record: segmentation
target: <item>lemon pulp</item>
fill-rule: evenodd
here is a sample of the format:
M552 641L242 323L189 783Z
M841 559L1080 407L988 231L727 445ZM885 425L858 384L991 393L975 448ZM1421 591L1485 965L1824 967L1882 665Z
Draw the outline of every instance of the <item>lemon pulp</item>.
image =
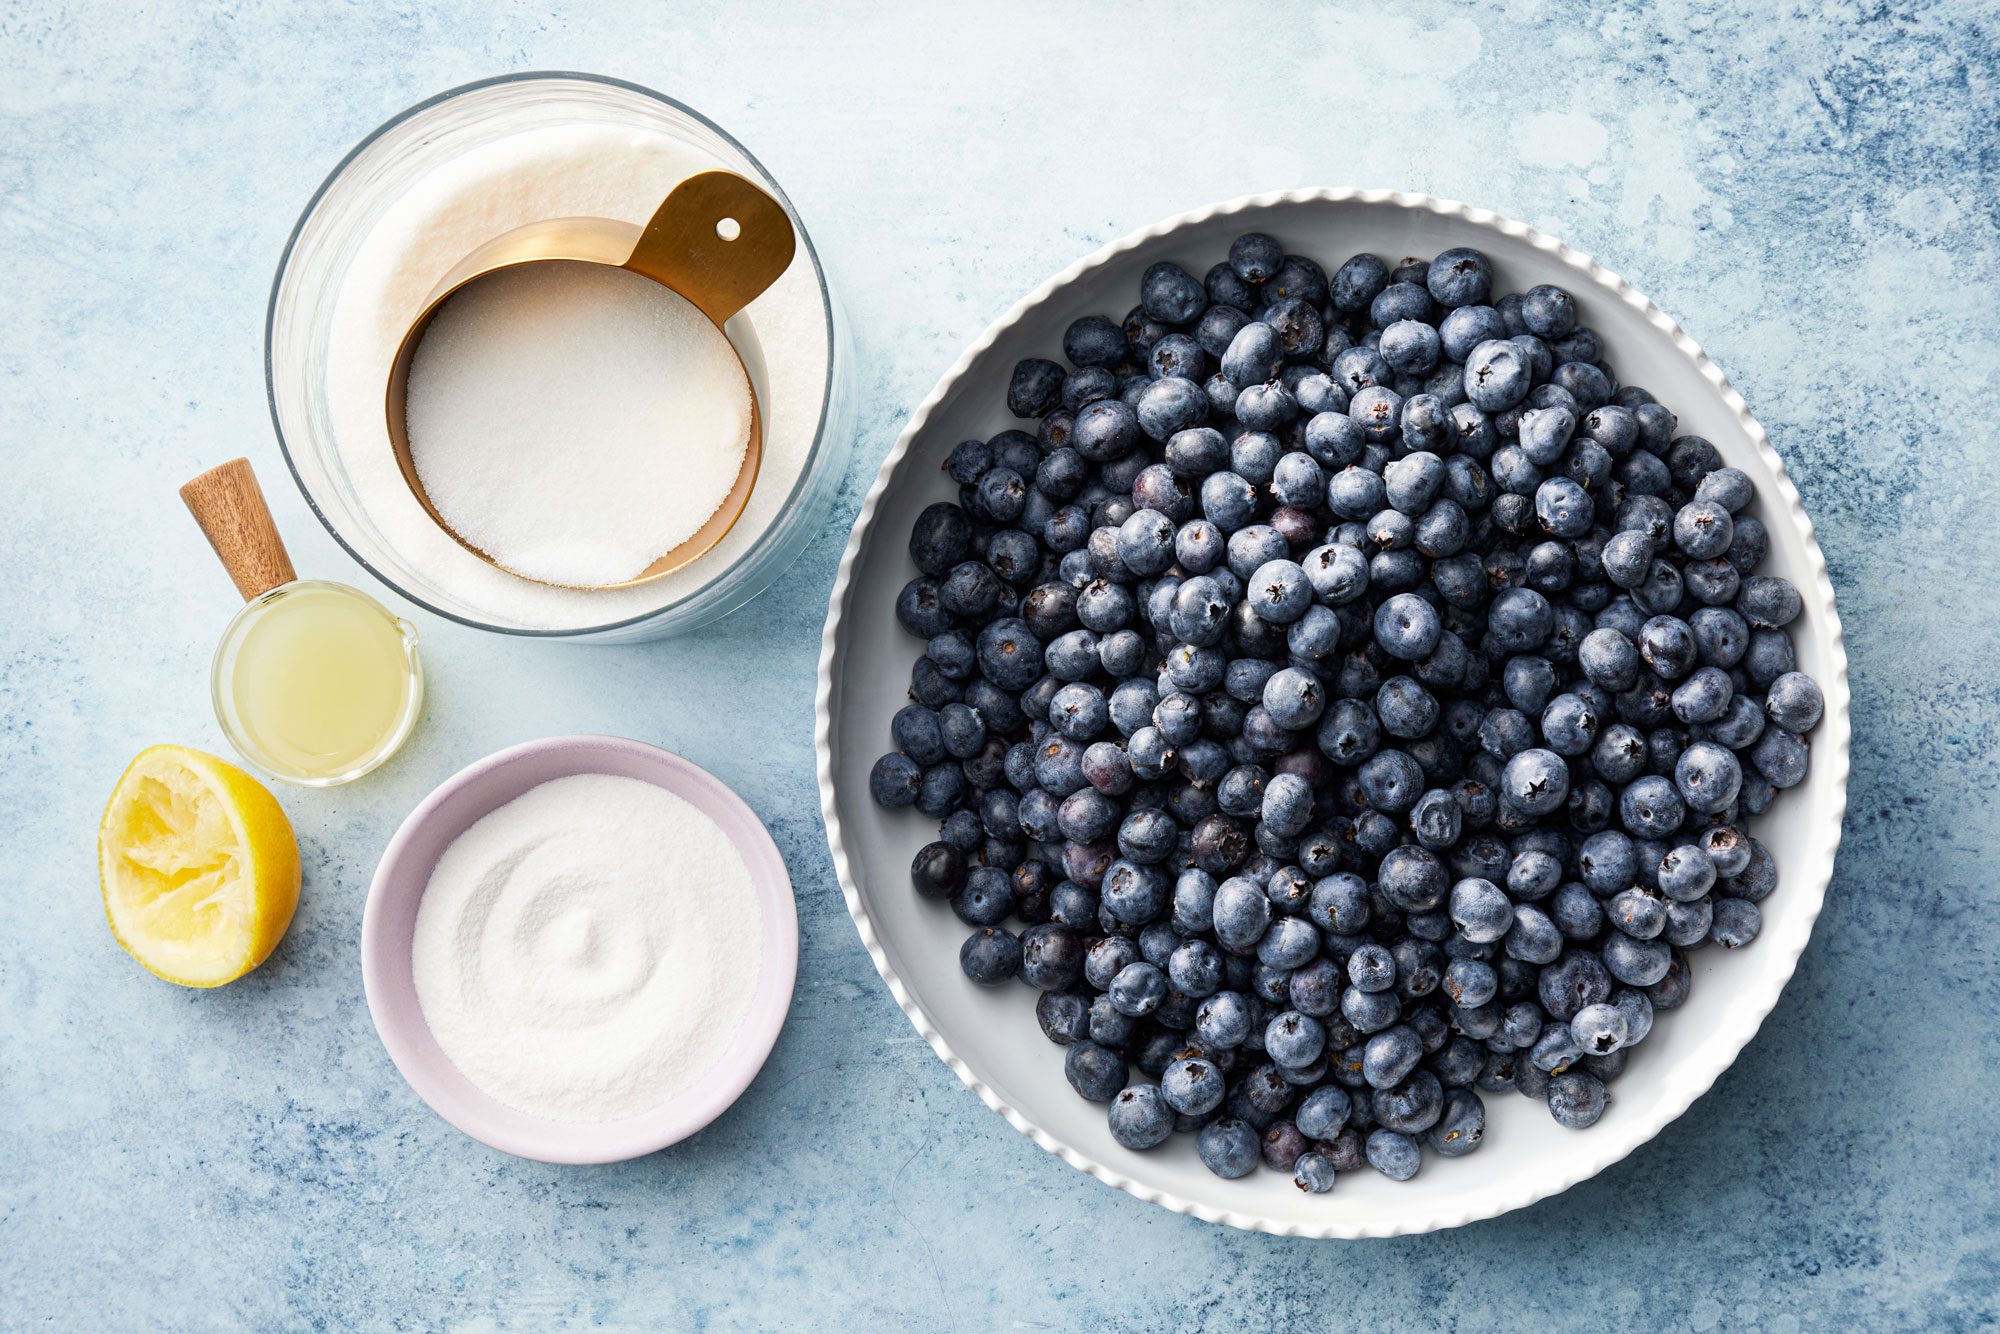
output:
M301 868L293 832L277 800L247 773L211 755L179 746L155 746L141 753L126 770L107 805L99 830L100 883L108 922L117 941L151 972L184 986L211 987L236 979L265 960L283 936L297 906Z

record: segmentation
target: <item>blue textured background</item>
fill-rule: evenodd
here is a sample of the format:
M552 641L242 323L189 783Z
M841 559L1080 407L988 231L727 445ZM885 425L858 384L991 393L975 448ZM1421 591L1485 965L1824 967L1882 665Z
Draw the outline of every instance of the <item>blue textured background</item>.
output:
M1018 6L1003 27L920 8L838 16L817 6L593 4L564 19L527 7L458 0L417 5L9 6L0 16L0 440L4 440L0 689L0 1325L70 1327L833 1323L929 1327L1344 1323L1795 1330L2000 1320L1997 784L2000 780L1996 368L2000 368L1995 6L1741 4L1259 7ZM1821 529L1852 653L1855 761L1845 847L1813 946L1764 1032L1706 1099L1621 1167L1526 1212L1447 1234L1360 1245L1235 1234L1147 1206L1070 1171L989 1114L921 1044L878 983L839 904L818 819L810 737L813 669L826 594L858 497L909 410L982 325L1072 257L1158 216L1260 188L1338 183L1422 189L1504 210L1599 256L1675 314L1731 375L1774 436ZM720 627L672 643L613 651L506 642L420 617L435 690L419 739L388 771L333 793L283 792L308 868L298 920L269 966L215 995L175 990L135 968L103 930L90 849L99 806L132 751L159 739L223 748L205 704L206 658L233 599L173 492L194 471L241 451L258 463L304 572L359 579L286 484L264 409L260 342L269 275L299 206L352 142L419 96L478 76L531 67L594 69L663 89L721 120L763 158L801 208L853 319L863 429L840 510L783 584ZM355 945L371 867L399 817L440 777L495 747L558 730L627 733L671 746L731 781L768 821L796 877L803 930L798 996L774 1058L740 1105L692 1143L618 1168L557 1169L505 1158L456 1135L408 1092L370 1031Z

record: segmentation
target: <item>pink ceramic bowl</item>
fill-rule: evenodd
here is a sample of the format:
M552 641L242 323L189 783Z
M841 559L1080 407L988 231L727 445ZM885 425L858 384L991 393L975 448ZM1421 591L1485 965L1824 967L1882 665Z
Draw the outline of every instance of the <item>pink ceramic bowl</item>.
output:
M763 823L735 793L707 771L665 750L633 740L599 736L561 736L523 743L479 760L443 782L414 809L389 842L371 886L362 923L363 983L372 1020L397 1069L432 1109L462 1132L505 1153L552 1163L602 1163L630 1159L670 1146L704 1128L735 1102L763 1066L783 1025L795 982L798 938L795 900L787 870ZM648 781L697 806L728 834L750 870L763 918L762 967L755 998L727 1055L696 1088L641 1115L599 1124L548 1121L502 1105L468 1081L441 1050L426 1025L412 979L412 941L419 901L438 856L473 822L546 781L581 774L609 774Z

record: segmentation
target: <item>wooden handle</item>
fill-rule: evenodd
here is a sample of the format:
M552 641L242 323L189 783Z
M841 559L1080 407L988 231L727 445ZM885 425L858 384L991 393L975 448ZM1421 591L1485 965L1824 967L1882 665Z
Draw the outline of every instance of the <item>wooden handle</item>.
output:
M246 602L297 577L247 457L238 458L201 474L183 486L179 493Z

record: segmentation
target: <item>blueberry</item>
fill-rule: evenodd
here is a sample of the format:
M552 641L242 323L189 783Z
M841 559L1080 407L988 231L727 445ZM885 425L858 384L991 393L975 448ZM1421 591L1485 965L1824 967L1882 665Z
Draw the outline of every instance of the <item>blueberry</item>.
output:
M1011 932L999 926L986 926L968 935L960 950L960 965L966 976L981 986L998 986L1013 978L1020 970L1022 963L1022 949L1019 939Z
M1741 788L1742 774L1740 763L1732 752L1710 742L1699 741L1687 746L1675 763L1673 792L1686 807L1702 814L1715 814L1726 809L1736 800ZM1761 748L1771 736L1790 737L1780 729L1768 729L1751 753L1752 761L1770 782L1778 783L1760 761ZM1672 810L1670 806L1655 825L1661 830L1651 836L1662 837L1672 829L1664 829L1664 817ZM1802 744L1799 751L1796 781L1803 776L1804 757ZM1640 782L1658 783L1658 779L1644 779ZM1633 828L1631 820L1626 818L1627 828Z
M1728 669L1736 666L1747 652L1751 633L1748 625L1738 613L1726 607L1705 606L1692 613L1688 623L1695 640L1698 660L1704 664Z
M1154 964L1141 960L1128 965L1117 974L1107 991L1117 1009L1128 1016L1142 1017L1155 1011L1167 995L1168 983L1164 972Z
M1218 308L1231 309L1239 313L1250 312L1258 303L1258 293L1256 285L1245 281L1224 261L1212 266L1205 276L1204 287L1211 303L1210 310L1204 313L1204 320Z
M1064 373L1063 368L1055 362L1040 358L1028 358L1016 363L1007 392L1007 406L1015 416L1023 418L1039 418L1059 405Z
M1172 520L1155 510L1142 509L1133 513L1117 530L1117 554L1129 570L1138 575L1158 575L1174 563L1174 540L1177 530Z
M1256 1130L1240 1118L1227 1116L1204 1125L1196 1134L1196 1151L1202 1163L1218 1176L1228 1179L1241 1178L1254 1170L1259 1159L1259 1141ZM1146 1147L1138 1144L1127 1147Z
M1559 887L1552 899L1549 910L1552 919L1565 938L1571 941L1590 941L1603 930L1605 919L1603 910L1595 896L1582 883L1572 882Z
M1067 1047L1088 1039L1089 1025L1089 1002L1082 994L1072 991L1046 991L1038 998L1036 1006L1037 1021L1044 1034L1054 1044Z
M1084 952L1081 939L1069 928L1053 922L1029 927L1020 940L1021 957L1019 970L1023 980L1043 991L1061 991L1076 984L1081 975Z
M1620 819L1627 831L1644 838L1667 838L1679 829L1685 816L1684 799L1674 783L1657 775L1647 775L1634 780L1620 796Z
M1308 1152L1298 1157L1294 1165L1294 1184L1304 1193L1326 1193L1334 1187L1336 1175L1332 1160L1320 1152Z
M1192 380L1172 376L1153 381L1140 395L1135 406L1138 424L1147 436L1162 442L1181 431L1201 426L1209 415L1208 399L1202 388Z
M1424 321L1405 319L1390 325L1383 331L1378 351L1393 371L1399 374L1425 374L1434 368L1442 351L1438 330Z
M1436 648L1442 633L1442 627L1436 610L1419 596L1403 593L1385 599L1375 613L1373 627L1376 642L1392 657L1413 661L1426 657Z
M1367 310L1374 299L1388 286L1390 274L1387 264L1372 254L1358 254L1345 261L1334 273L1329 285L1329 294L1335 310L1351 313Z
M1673 526L1673 536L1676 546L1691 559L1702 560L1723 556L1733 539L1733 523L1729 509L1717 501L1697 499L1683 506L1676 515Z
M1432 304L1429 292L1421 282L1398 279L1389 283L1368 305L1369 322L1377 330L1385 328L1399 321L1430 321Z
M1726 897L1715 900L1709 938L1726 949L1740 948L1754 941L1761 928L1761 912L1756 903L1743 899Z
M1717 721L1727 712L1733 696L1733 686L1727 673L1715 666L1705 666L1697 669L1673 691L1672 706L1674 713L1684 724L1701 724Z
M1773 724L1787 732L1798 735L1811 731L1822 718L1824 710L1823 695L1815 682L1803 673L1792 671L1778 676L1766 687L1765 710Z
M1348 466L1340 469L1328 481L1328 505L1334 514L1351 520L1367 520L1383 507L1386 497L1384 484L1379 472L1361 466Z
M1198 382L1208 374L1211 364L1208 353L1193 335L1175 332L1162 338L1148 350L1146 365L1153 378L1175 377Z
M1421 1165L1421 1150L1416 1140L1408 1135L1385 1129L1377 1129L1368 1135L1366 1141L1367 1163L1385 1176L1397 1181L1408 1181L1416 1175Z
M1677 953L1670 953L1667 964L1656 982L1642 984L1645 996L1655 1011L1675 1008L1684 1003L1691 987L1691 977L1683 957Z
M1779 629L1796 619L1802 610L1802 598L1790 582L1778 576L1751 576L1743 580L1736 602L1736 608L1755 629L1764 630Z
M1433 259L1428 269L1427 282L1430 295L1439 305L1449 309L1467 306L1482 306L1491 295L1493 282L1492 267L1486 256L1477 250L1462 247L1443 250Z
M1570 1129L1583 1129L1595 1124L1605 1110L1607 1096L1603 1083L1592 1074L1579 1070L1570 1070L1550 1078L1547 1101L1551 1114L1560 1125Z
M1465 940L1477 944L1500 941L1514 925L1513 906L1504 891L1490 881L1475 876L1458 880L1451 890L1450 911L1453 925Z
M1164 261L1153 264L1145 272L1141 281L1141 306L1147 316L1168 325L1183 325L1192 322L1203 310L1207 301L1205 287L1177 264Z
M1259 319L1277 332L1287 360L1296 363L1303 363L1319 354L1325 341L1325 325L1315 305L1301 297L1282 297L1259 312Z
M1219 359L1224 355L1238 333L1252 321L1243 309L1232 304L1216 302L1205 311L1195 328L1194 341L1210 357ZM1211 285L1211 301L1216 297ZM1222 375L1227 379L1227 370Z
M1345 389L1329 375L1303 367L1293 366L1282 372L1299 406L1301 416L1311 418L1323 413L1345 415L1350 398Z
M1749 759L1759 775L1773 787L1780 790L1795 786L1805 778L1809 757L1808 748L1799 737L1779 726L1773 726L1766 729L1749 751Z
M1549 749L1559 755L1573 758L1583 756L1591 750L1596 740L1598 725L1597 714L1589 702L1579 694L1565 693L1552 699L1542 713L1540 724L1542 735Z
M1553 1022L1544 1025L1529 1051L1529 1059L1536 1068L1550 1075L1558 1075L1580 1061L1584 1053L1569 1023Z
M1718 873L1717 865L1702 845L1698 843L1682 845L1671 850L1661 859L1657 874L1658 887L1661 893L1676 902L1688 902L1700 899L1714 886Z
M1754 497L1754 488L1748 476L1739 469L1730 467L1717 469L1705 475L1696 487L1695 500L1714 502L1733 515L1746 508Z
M1634 939L1649 940L1658 936L1665 927L1667 903L1658 893L1641 886L1631 886L1614 896L1606 907L1607 917L1613 927Z
M1111 1102L1125 1087L1129 1071L1124 1056L1097 1041L1086 1039L1070 1046L1064 1055L1064 1072L1068 1081L1079 1095L1093 1102Z
M1698 945L1708 937L1713 921L1713 902L1706 896L1686 902L1672 902L1667 905L1666 923L1661 936L1669 945L1686 948Z
M897 746L911 761L920 766L935 765L946 757L946 750L938 713L920 704L911 704L898 711L891 721L891 736Z
M1063 338L1063 354L1074 366L1113 368L1126 357L1126 340L1123 330L1116 324L1101 316L1086 316L1072 322L1065 331Z
M1231 1050L1241 1046L1252 1032L1253 1016L1251 1006L1244 996L1235 991L1221 991L1203 1000L1196 1010L1195 1034L1200 1041L1215 1050Z
M1246 580L1249 605L1259 617L1276 624L1288 624L1300 618L1311 604L1314 593L1303 569L1291 560L1282 558L1263 561ZM1243 530L1235 536L1241 538L1256 530Z
M1564 406L1528 409L1521 416L1517 426L1517 440L1522 451L1529 461L1540 467L1552 467L1564 458L1577 427L1577 415Z
M1735 567L1739 574L1746 576L1760 564L1768 549L1768 535L1763 526L1754 516L1743 514L1735 518L1735 534L1725 558Z
M1423 1046L1414 1029L1405 1024L1399 1024L1369 1037L1364 1049L1363 1072L1367 1083L1374 1089L1390 1089L1401 1083L1415 1068L1424 1055Z
M1603 965L1613 978L1630 986L1645 987L1657 983L1667 974L1671 964L1669 946L1658 940L1641 940L1616 932L1606 938L1602 950Z
M1487 629L1494 646L1505 652L1529 652L1541 647L1548 639L1555 625L1555 612L1546 597L1532 590L1524 588L1508 588L1496 595L1487 612Z
M1114 1139L1123 1147L1134 1150L1149 1149L1163 1142L1173 1133L1174 1112L1155 1085L1132 1085L1118 1092L1110 1100L1108 1124ZM1254 1135L1251 1152L1254 1163Z
M1394 815L1410 810L1421 796L1425 786L1425 777L1420 766L1409 754L1398 750L1382 750L1374 753L1361 762L1357 777L1362 796L1375 810Z
M891 753L880 758L871 769L869 783L871 796L880 805L888 809L908 808L917 801L922 778L922 771L918 764L907 756L899 753Z
M1697 846L1710 862L1717 877L1732 877L1742 875L1752 865L1754 840L1749 839L1737 829L1728 825L1716 825L1704 830L1697 840ZM1662 889L1672 894L1672 890L1666 882L1666 866L1662 864Z
M1212 996L1221 989L1225 975L1222 957L1211 944L1199 939L1182 941L1169 957L1166 970L1170 984L1182 994L1198 999Z
M1488 340L1475 346L1466 358L1463 382L1464 390L1470 405L1485 413L1503 412L1517 405L1526 397L1531 386L1532 372L1530 363L1523 349L1512 341Z
M1749 644L1741 664L1753 684L1766 688L1780 677L1794 670L1796 665L1792 644L1788 635L1780 629L1759 628L1751 631Z
M1383 385L1371 385L1356 390L1350 401L1347 415L1361 427L1365 440L1383 443L1395 437L1400 425L1402 398L1395 390Z
M1323 503L1326 493L1326 479L1323 469L1310 455L1302 452L1291 452L1281 455L1274 468L1271 486L1274 494L1283 504L1307 508L1315 507Z
M1507 760L1502 776L1501 796L1506 803L1522 813L1533 816L1547 815L1560 808L1568 794L1570 778L1568 768L1561 756L1550 750L1530 747Z
M1555 477L1542 481L1534 494L1537 520L1545 531L1562 538L1578 538L1588 533L1592 525L1593 509L1591 497L1579 483L1566 477Z
M1076 414L1069 446L1085 459L1094 463L1102 463L1125 457L1137 444L1141 435L1138 416L1132 407L1119 399L1104 399L1089 404Z
M1303 1067L1318 1059L1325 1046L1325 1027L1319 1020L1295 1011L1285 1011L1272 1018L1264 1031L1264 1048L1270 1059L1282 1066Z
M1577 328L1577 312L1573 297L1562 288L1544 284L1533 288L1523 295L1520 307L1520 316L1527 330L1543 338L1561 338Z
M1178 1059L1169 1065L1161 1077L1159 1087L1162 1098L1173 1111L1185 1116L1203 1116L1221 1106L1226 1090L1223 1074L1212 1062L1198 1057Z
M1514 922L1506 934L1504 948L1509 956L1527 963L1545 964L1554 960L1561 952L1563 941L1561 933L1547 914L1531 904L1517 904L1514 909Z
M954 448L944 464L944 469L953 480L963 485L971 485L993 462L993 454L986 442L975 439L967 439ZM1122 352L1122 334L1120 344Z
M1329 282L1323 270L1316 262L1303 256L1287 255L1277 270L1265 283L1264 294L1272 300L1295 298L1313 306L1323 305L1329 297Z
M963 850L951 843L942 840L933 842L920 849L912 863L911 877L913 886L921 896L932 899L947 899L963 884L966 873L966 862Z

